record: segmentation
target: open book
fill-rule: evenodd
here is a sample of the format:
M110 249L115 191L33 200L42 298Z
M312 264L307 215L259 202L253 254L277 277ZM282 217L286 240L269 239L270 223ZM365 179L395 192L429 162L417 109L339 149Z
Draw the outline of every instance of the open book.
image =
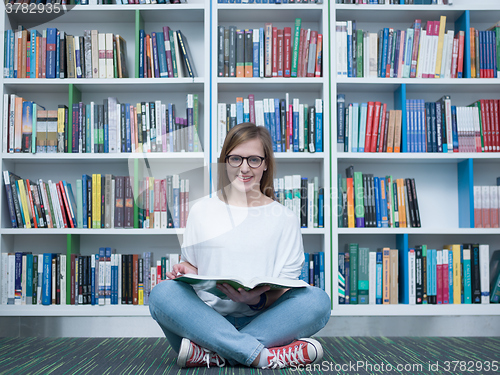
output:
M185 274L185 275L175 278L174 281L181 281L193 285L199 290L203 290L213 294L222 299L228 299L228 297L215 286L219 284L227 283L237 290L237 289L241 288L248 290L258 287L269 285L273 289L296 288L301 287L305 287L309 285L305 281L270 277L255 277L249 280L245 280L234 277L222 277L204 276L193 274Z

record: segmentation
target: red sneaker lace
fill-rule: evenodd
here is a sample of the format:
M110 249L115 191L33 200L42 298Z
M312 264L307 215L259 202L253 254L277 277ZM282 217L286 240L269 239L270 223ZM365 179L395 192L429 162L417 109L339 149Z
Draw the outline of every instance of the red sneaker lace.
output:
M209 369L211 363L216 365L219 367L223 367L225 364L225 359L221 357L217 354L205 348L199 346L191 342L193 352L191 356L188 361L188 366L202 365L202 366L206 365Z
M304 358L303 346L308 344L300 343L296 343L284 347L273 349L268 349L274 356L268 358L269 365L263 368L283 368L288 367L293 365L304 364L308 363L308 359Z

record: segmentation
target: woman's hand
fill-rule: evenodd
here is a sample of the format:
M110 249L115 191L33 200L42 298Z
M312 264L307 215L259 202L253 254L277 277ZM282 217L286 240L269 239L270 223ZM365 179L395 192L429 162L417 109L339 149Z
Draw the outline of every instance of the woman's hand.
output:
M270 290L270 286L264 286L256 288L246 291L240 287L238 290L234 289L231 285L225 283L223 284L218 284L217 288L225 294L233 301L243 303L249 305L255 305L259 303L261 294L262 294Z
M181 262L183 263L175 264L173 268L172 272L166 272L166 275L168 279L174 279L181 276L185 274L197 274L197 268L187 262Z

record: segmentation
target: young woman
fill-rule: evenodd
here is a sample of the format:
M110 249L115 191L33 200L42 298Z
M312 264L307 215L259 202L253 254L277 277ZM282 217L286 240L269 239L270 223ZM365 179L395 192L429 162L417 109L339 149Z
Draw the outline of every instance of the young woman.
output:
M246 291L242 289L236 290L227 284L217 286L230 299L222 299L202 290L196 290L188 284L167 279L153 288L149 301L151 315L158 323L178 356L177 364L181 367L223 365L227 362L232 365L239 364L263 368L280 368L320 362L323 352L320 343L309 337L325 326L329 319L331 310L329 297L322 289L312 287L272 290L267 286ZM275 201L273 184L275 164L270 133L265 129L248 122L236 126L228 133L220 155L218 173L219 190L213 197L200 200L191 209L184 235L181 263L173 267L173 271L166 273L169 279L190 273L202 275L219 276L237 275L243 279L261 276L298 279L304 260L302 239L298 217L292 211Z

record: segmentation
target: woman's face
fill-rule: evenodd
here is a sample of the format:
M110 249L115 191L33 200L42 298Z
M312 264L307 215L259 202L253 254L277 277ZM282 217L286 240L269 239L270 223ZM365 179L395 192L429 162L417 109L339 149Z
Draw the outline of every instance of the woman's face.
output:
M228 177L231 183L231 187L235 188L239 192L247 194L252 191L256 191L260 192L260 183L263 173L267 168L266 162L262 160L262 163L258 168L253 168L248 165L256 165L260 161L259 157L264 158L264 150L260 139L253 139L236 146L228 155L229 157L233 156L232 160L235 160L234 156L238 156L246 158L253 157L249 159L243 159L242 164L238 167L231 166L228 159L226 159L226 165Z

